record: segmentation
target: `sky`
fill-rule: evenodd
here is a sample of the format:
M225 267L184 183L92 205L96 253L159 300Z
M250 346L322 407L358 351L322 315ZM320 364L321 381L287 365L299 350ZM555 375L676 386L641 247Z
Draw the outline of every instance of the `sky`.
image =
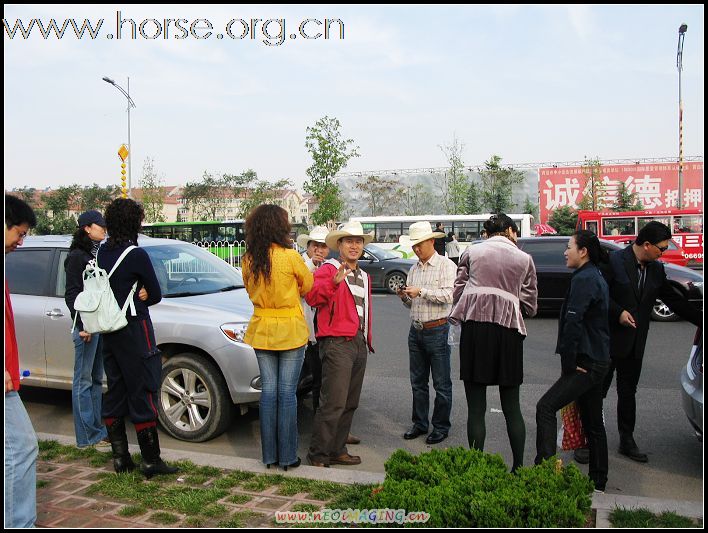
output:
M338 118L343 136L354 140L361 154L344 169L349 172L446 166L442 147L457 139L462 143L464 164L479 165L496 153L506 164L599 159L678 157L678 73L676 62L679 25L686 23L682 79L684 156L704 156L704 6L350 6L13 5L4 8L4 188L120 184L119 146L128 141L127 100L117 88L101 80L105 75L129 90L136 107L131 110L132 185L137 188L145 160L150 157L165 186L198 180L204 173L239 173L253 168L261 179L288 179L299 188L312 161L305 147L306 128L325 116ZM93 40L87 30L80 39L69 25L62 38L40 36L38 21L47 27L53 18L58 26L88 20L94 29L104 20ZM116 29L118 17L122 22L120 40ZM333 20L325 37L325 20Z

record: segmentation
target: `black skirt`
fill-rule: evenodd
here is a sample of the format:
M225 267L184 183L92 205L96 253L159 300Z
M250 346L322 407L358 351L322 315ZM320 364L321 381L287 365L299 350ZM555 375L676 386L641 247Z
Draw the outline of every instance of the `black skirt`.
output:
M476 384L483 385L518 386L523 382L523 343L524 337L517 330L504 327L494 323L467 321L462 324L460 344L460 379Z

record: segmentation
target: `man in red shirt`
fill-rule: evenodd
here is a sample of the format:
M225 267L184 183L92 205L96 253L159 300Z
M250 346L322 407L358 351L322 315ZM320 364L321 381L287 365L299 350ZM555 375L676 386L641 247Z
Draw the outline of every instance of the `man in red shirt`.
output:
M5 280L5 528L34 527L36 519L36 460L38 452L37 438L25 408L18 394L20 378L18 351L14 323L14 319L7 280ZM31 208L23 201L13 196L5 195L5 254L10 253L21 245L30 228L36 226L36 218Z

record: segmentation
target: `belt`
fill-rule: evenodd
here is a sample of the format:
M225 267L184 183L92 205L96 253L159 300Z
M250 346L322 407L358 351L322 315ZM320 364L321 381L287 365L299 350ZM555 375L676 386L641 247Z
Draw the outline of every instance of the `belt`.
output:
M433 320L434 321L422 322L417 320L413 320L412 323L413 327L417 330L429 329L443 325L449 321L446 317L441 319Z

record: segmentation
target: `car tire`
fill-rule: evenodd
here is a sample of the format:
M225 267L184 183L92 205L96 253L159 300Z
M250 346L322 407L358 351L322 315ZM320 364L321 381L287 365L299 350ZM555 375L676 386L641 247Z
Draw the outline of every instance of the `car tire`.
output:
M402 272L396 271L387 275L385 279L385 287L389 293L393 294L397 294L397 288L402 285L405 285L408 276Z
M660 300L657 299L651 313L651 318L656 321L667 322L679 321L680 317L675 313L665 304Z
M234 405L229 394L224 378L215 364L204 357L193 353L182 353L172 357L163 364L161 384L158 393L158 415L161 426L167 433L180 440L195 442L202 442L215 438L224 432L231 423Z

